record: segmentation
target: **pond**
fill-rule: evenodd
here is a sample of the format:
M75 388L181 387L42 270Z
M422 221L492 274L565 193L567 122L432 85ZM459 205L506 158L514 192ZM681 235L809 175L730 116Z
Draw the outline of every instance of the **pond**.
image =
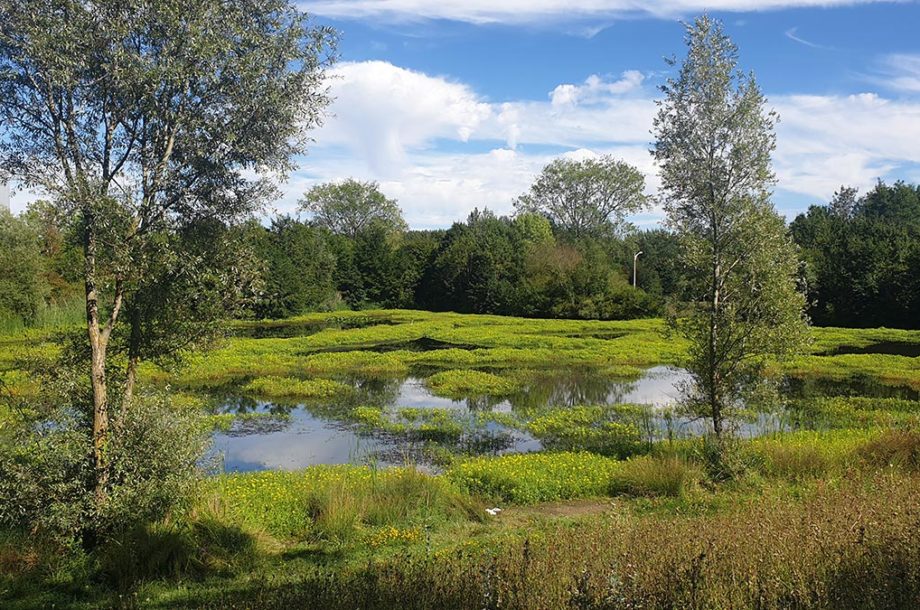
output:
M229 429L214 435L214 450L221 455L225 471L245 471L269 469L293 470L312 465L374 462L383 465L432 461L425 449L432 437L451 451L472 454L496 454L542 450L545 444L519 426L510 425L500 414L540 413L584 405L647 405L646 415L631 416L648 437L685 436L702 432L705 424L671 416L663 410L677 401L679 385L688 379L687 373L674 367L658 366L649 369L637 380L614 379L587 371L547 371L534 376L519 391L508 397L471 396L454 400L433 395L422 377L412 376L401 379L348 379L355 391L348 399L306 403L269 401L233 396L223 399L220 412L242 414ZM425 421L425 411L435 416L448 431L430 430L424 439L359 426L347 416L356 406L377 406L391 419L409 410L415 418ZM739 424L741 434L755 434L781 425L777 419L764 415L763 420Z
M550 370L532 374L519 390L508 396L469 396L453 399L433 395L420 372L404 378L342 378L354 389L347 398L305 402L268 401L233 395L221 398L219 412L240 414L229 429L214 435L214 450L221 455L225 471L246 471L270 469L292 470L320 464L373 463L384 465L411 463L431 466L436 460L431 451L433 444L448 452L474 455L537 451L552 448L568 448L565 440L550 436L535 437L527 423L550 414L561 414L564 422L566 410L607 405L608 410L592 410L598 426L618 422L635 426L644 442L697 435L707 431L708 422L674 414L680 386L690 378L685 371L668 365L648 368L638 379L616 379L587 370ZM844 382L786 379L780 388L790 398L843 395L893 397L920 400L920 393L910 389L885 386L868 379L855 378ZM790 429L787 419L778 414L754 412L741 421L732 422L738 435L746 437ZM351 415L359 407L382 419L364 426Z

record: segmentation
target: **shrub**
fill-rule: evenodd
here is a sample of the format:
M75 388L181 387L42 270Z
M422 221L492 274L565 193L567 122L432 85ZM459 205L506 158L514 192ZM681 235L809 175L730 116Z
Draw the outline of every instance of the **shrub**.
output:
M90 458L91 436L83 419L65 410L58 411L53 417L18 428L11 442L0 445L0 525L15 531L36 532L66 545L82 540L95 542L162 518L175 509L187 506L200 472L198 464L208 444L207 430L202 418L194 413L172 409L166 398L139 398L133 404L133 408L117 421L108 446L110 473L106 501L100 505L93 500L94 474Z

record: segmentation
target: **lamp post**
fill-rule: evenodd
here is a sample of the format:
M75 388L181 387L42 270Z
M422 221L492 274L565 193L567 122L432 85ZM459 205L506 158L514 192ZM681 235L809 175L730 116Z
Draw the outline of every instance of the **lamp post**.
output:
M644 253L640 251L634 255L633 276L633 287L636 288L637 282L636 280L637 276L637 258Z

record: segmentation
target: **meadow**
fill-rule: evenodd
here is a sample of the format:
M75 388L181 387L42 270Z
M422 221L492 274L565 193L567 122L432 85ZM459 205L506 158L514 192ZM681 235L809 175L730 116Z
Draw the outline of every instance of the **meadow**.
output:
M717 460L704 428L674 403L684 345L657 319L614 322L544 320L399 310L309 314L286 320L232 323L211 350L187 355L184 366L167 370L143 366L143 392L168 394L174 408L206 413L224 462L201 479L192 505L162 521L129 533L91 558L46 547L12 532L0 533L0 600L4 607L419 608L908 608L920 603L920 331L814 328L807 352L768 366L783 388L782 401L740 410L730 460ZM8 397L26 398L37 391L27 369L37 362L51 362L57 350L47 331L12 331L0 340L0 381ZM1 428L16 412L0 411Z

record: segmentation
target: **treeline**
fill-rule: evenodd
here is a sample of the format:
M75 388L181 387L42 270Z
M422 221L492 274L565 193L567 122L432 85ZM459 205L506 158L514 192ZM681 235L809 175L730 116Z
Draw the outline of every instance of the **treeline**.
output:
M851 327L877 327L920 328L920 185L911 185L900 182L890 186L880 182L862 197L853 188L841 188L828 205L811 207L791 223L791 233L801 249L805 264L811 317L816 324Z
M256 316L277 318L316 309L386 307L546 317L615 319L660 315L665 297L676 290L678 275L676 260L677 244L673 236L662 230L638 232L626 237L566 239L542 216L528 212L509 218L478 210L446 231L392 231L382 224L373 224L351 236L335 233L324 227L287 217L275 218L267 228L255 224L248 228L265 265L265 289L255 308ZM637 290L630 284L632 257L640 248L643 252Z
M636 230L622 221L630 206L594 215L541 207L532 192L516 201L514 217L497 216L488 210L478 210L446 230L407 230L397 203L381 194L375 184L350 181L313 188L302 201L308 220L278 215L266 225L256 220L225 229L250 247L249 271L256 277L243 314L261 318L279 318L310 311L344 308L388 307L543 317L617 319L662 315L666 302L687 299L679 259L681 245L666 229ZM816 205L790 223L791 234L799 247L812 320L820 325L920 328L920 186L898 183L891 185L880 183L861 197L854 189L842 188L827 205ZM0 213L0 319L15 319L32 325L46 312L68 307L81 297L80 276L82 261L75 228L53 214L53 207L40 202L18 217ZM587 170L610 171L603 160L587 167L584 162L558 162L553 170ZM633 260L638 251L637 288L632 287ZM597 201L579 203L589 209L600 205ZM559 187L572 191L571 183Z

